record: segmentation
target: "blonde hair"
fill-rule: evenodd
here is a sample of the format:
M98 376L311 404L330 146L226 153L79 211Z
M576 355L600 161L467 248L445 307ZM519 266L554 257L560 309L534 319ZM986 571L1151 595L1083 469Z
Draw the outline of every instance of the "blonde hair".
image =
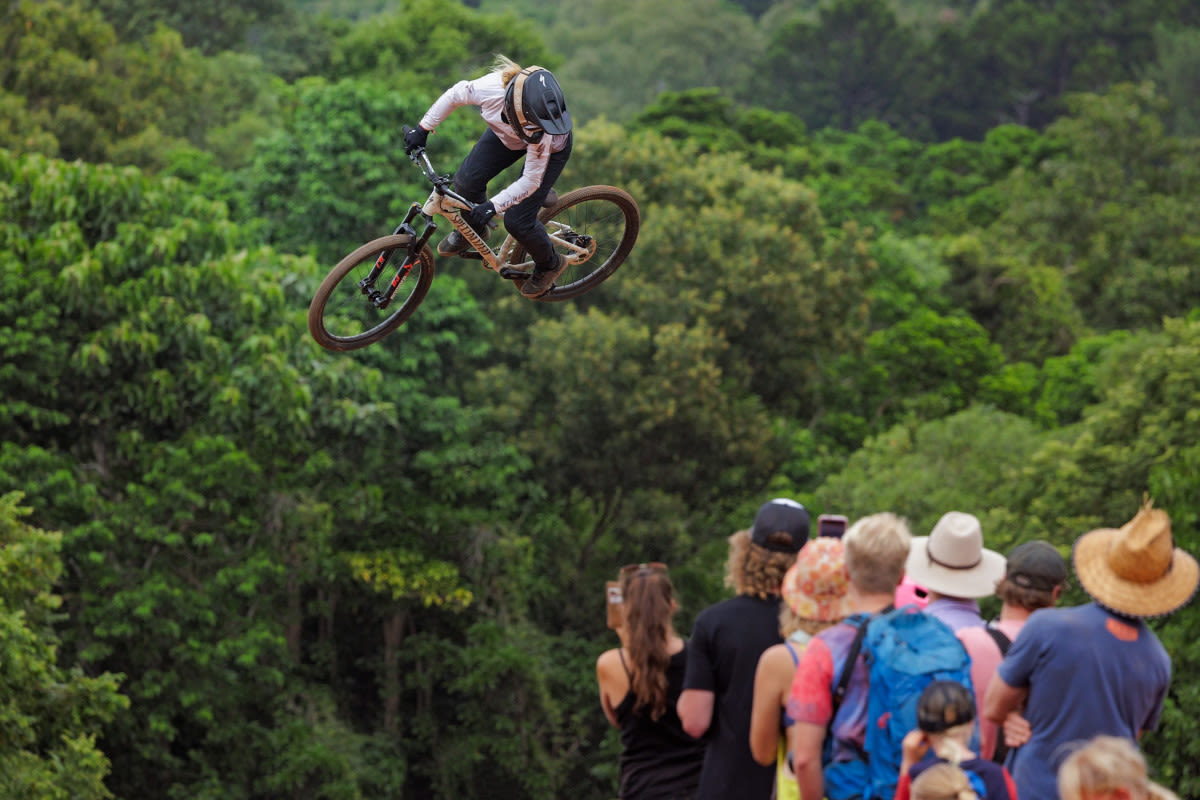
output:
M779 615L779 632L785 640L798 630L812 636L833 625L836 621L821 621L798 616L787 603L782 603Z
M910 788L910 800L980 800L973 789L966 773L958 766L946 763L934 765L923 771L913 781Z
M1128 791L1132 800L1179 800L1174 793L1149 781L1146 761L1132 741L1121 737L1102 735L1094 738L1071 753L1060 766L1057 777L1060 796L1065 800L1081 800L1085 795L1124 789Z
M750 531L745 529L729 537L730 548L726 566L725 584L739 595L748 595L766 599L779 596L784 576L796 557L795 553L775 552L752 543Z
M881 512L857 520L843 536L845 564L850 580L860 591L871 594L893 593L903 577L911 542L911 535L906 520L891 512Z
M502 86L507 86L510 81L522 71L522 67L518 64L502 54L497 54L492 66L491 72L500 74Z

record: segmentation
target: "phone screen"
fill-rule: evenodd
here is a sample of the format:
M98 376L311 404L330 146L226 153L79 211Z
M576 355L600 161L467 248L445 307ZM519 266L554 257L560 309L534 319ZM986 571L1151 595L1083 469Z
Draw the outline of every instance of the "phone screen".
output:
M617 629L622 625L623 619L622 607L623 601L623 595L619 582L611 581L607 581L606 586L607 626L611 629Z
M821 514L818 519L818 536L826 536L840 538L844 533L848 525L848 518L842 515L826 514Z

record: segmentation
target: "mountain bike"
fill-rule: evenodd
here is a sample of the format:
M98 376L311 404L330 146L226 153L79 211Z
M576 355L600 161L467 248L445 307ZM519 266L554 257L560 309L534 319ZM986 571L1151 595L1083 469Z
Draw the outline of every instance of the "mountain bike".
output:
M533 262L519 242L509 235L493 250L461 215L475 204L452 190L450 176L437 174L424 148L414 148L409 157L434 187L425 204L413 203L403 220L390 235L367 242L341 259L319 286L308 309L309 332L321 346L334 351L356 350L381 340L409 319L429 292L435 273L434 255L427 244L438 227L434 216L444 217L471 245L460 257L479 259L484 267L519 287L533 270ZM533 300L554 302L575 298L597 287L618 269L632 250L640 229L640 211L633 197L618 187L594 184L557 196L553 191L538 215L557 251L569 264L549 292Z

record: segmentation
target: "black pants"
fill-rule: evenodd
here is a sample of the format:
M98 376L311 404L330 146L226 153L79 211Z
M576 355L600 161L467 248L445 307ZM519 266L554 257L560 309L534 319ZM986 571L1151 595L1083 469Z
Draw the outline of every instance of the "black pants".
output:
M573 133L563 150L551 154L541 184L533 193L505 211L503 221L508 232L523 245L533 259L536 267L551 267L554 262L553 246L538 215L548 194L568 161L573 145ZM472 202L482 202L487 199L487 183L525 155L525 150L512 150L505 146L491 129L486 129L454 175L454 185L457 191Z

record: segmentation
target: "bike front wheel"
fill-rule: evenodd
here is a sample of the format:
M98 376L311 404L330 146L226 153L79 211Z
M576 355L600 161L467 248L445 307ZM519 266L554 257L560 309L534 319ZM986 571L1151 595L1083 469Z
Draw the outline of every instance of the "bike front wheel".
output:
M562 274L551 291L536 299L542 301L560 301L573 298L591 290L610 277L625 260L634 246L640 229L640 210L631 195L617 187L597 185L579 188L565 194L539 214L559 254L576 259ZM512 258L513 263L520 263L528 258L524 249L518 247Z
M407 234L393 234L366 243L343 258L330 272L318 288L310 304L308 322L311 335L324 348L336 351L354 350L375 343L396 329L411 316L426 296L434 276L434 259L428 247L423 245L406 272L400 268L408 255L412 237ZM398 284L390 301L381 307L377 299L394 281ZM385 253L387 264L372 281L371 274L377 263Z

